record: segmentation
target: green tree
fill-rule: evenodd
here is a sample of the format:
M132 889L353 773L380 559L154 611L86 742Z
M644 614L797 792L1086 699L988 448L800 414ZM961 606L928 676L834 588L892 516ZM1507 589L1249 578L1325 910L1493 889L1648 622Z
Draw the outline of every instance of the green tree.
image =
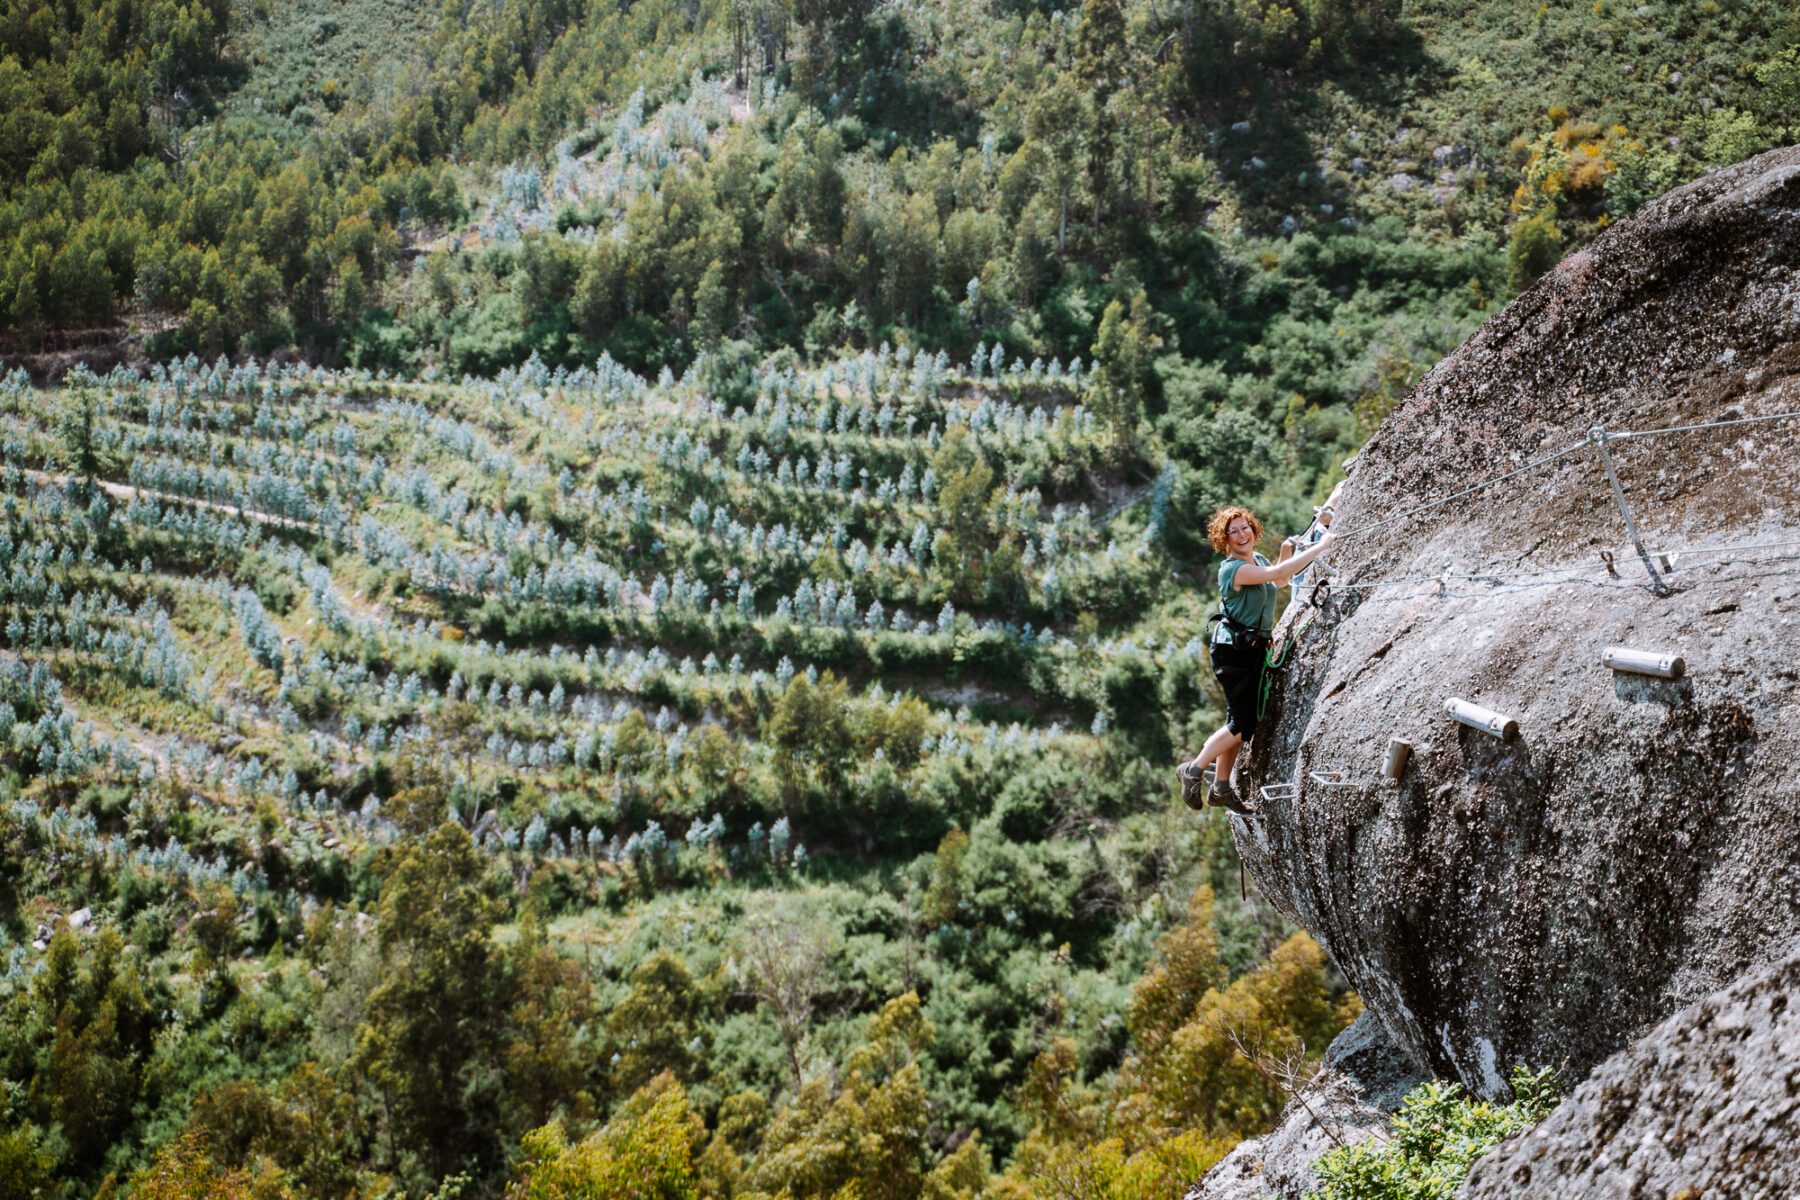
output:
M510 994L504 1057L508 1127L516 1130L540 1125L562 1110L581 1120L592 1117L596 1106L590 1090L591 1060L585 1044L586 1031L601 1019L591 983L579 965L563 957L547 942L542 924L531 914L522 922L519 940L508 950Z
M1066 254L1070 207L1086 172L1094 136L1094 100L1075 73L1060 72L1031 98L1026 110L1026 144L1019 150L1033 165L1035 178L1056 198L1057 224L1056 252L1060 256Z
M358 1164L364 1160L366 1124L357 1097L338 1080L315 1063L303 1063L273 1090L251 1080L232 1081L204 1092L196 1099L182 1142L195 1135L206 1156L221 1170L261 1169L273 1164L298 1191L315 1196L347 1195L356 1188Z
M628 992L606 1015L607 1034L616 1059L611 1071L614 1085L621 1094L636 1091L665 1070L680 1078L691 1078L703 1059L701 1049L694 1046L705 1011L705 997L683 960L665 949L633 968Z
M236 992L231 975L231 963L239 946L241 935L237 924L240 913L239 899L226 885L220 883L207 887L199 898L188 932L195 945L194 962L195 973L203 982L203 1006L215 1014Z
M935 504L943 530L933 548L934 565L949 578L955 596L972 601L980 597L984 587L985 565L990 540L989 503L995 489L994 472L974 439L963 427L954 428L944 439L931 464L941 482Z
M95 436L94 396L86 389L75 389L65 394L57 408L57 429L61 447L61 463L64 469L90 480L99 470L99 456Z
M851 748L848 686L831 671L826 671L815 684L802 675L796 675L776 704L767 726L767 736L774 745L780 774L807 794L821 787L833 797L839 796L845 773L845 756Z
M762 1192L815 1196L847 1195L872 1200L908 1200L921 1194L927 1166L928 1105L917 1057L932 1046L936 1036L915 992L888 1001L869 1021L862 1043L848 1056L841 1086L834 1089L828 1079L819 1076L801 1086L793 1102L777 1115L766 1135L754 1174L756 1186Z
M968 849L969 837L961 828L952 828L942 838L933 859L931 880L921 904L920 917L927 925L946 925L955 923L962 901L962 863Z
M940 231L935 205L929 196L922 194L895 198L876 207L875 245L881 261L881 298L885 314L892 320L916 325L923 320L931 300Z
M135 955L128 953L117 932L109 928L80 940L66 926L52 937L30 989L16 994L0 1027L0 1076L28 1082L32 1112L39 1126L55 1129L62 1147L59 1164L67 1174L81 1175L98 1167L110 1149L127 1141L145 1069L159 1024L155 1014L166 1007L167 999L151 994Z
M1153 1058L1160 1055L1176 1032L1185 1025L1208 992L1225 985L1225 968L1219 957L1219 943L1214 927L1214 892L1209 885L1198 886L1190 900L1185 920L1163 936L1158 945L1159 959L1134 983L1126 1022L1140 1053Z
M930 726L931 709L916 696L908 694L886 704L866 704L856 713L857 743L871 757L877 750L889 762L902 770L908 769L918 762L922 742Z
M625 1104L606 1127L571 1145L560 1125L548 1125L527 1135L522 1145L523 1162L519 1178L506 1190L507 1200L699 1200L694 1156L705 1130L678 1081L666 1072L651 1081Z
M0 1133L0 1200L49 1200L59 1194L53 1175L54 1157L43 1145L35 1129L25 1126Z
M1326 983L1324 953L1307 934L1295 933L1260 967L1222 989L1209 989L1191 1006L1184 1021L1169 1033L1166 1010L1148 1024L1156 1037L1167 1037L1160 1052L1145 1057L1129 1076L1120 1107L1172 1128L1198 1128L1214 1134L1246 1136L1268 1127L1287 1100L1267 1065L1317 1060L1331 1040L1361 1009L1354 997L1334 1006Z
M368 996L366 1017L358 1030L353 1065L371 1084L385 1129L384 1143L392 1165L432 1181L471 1167L483 1173L499 1163L499 1096L504 1038L502 965L490 937L503 912L466 830L446 822L423 841L394 851L382 890L377 928L383 979Z
M875 6L872 0L793 0L793 14L806 33L807 44L803 75L813 85L822 88L835 87L843 81L850 67L861 54L872 31L870 18Z
M1092 202L1092 225L1096 231L1100 230L1103 207L1111 189L1115 139L1119 132L1112 99L1122 87L1129 87L1131 66L1126 45L1125 5L1122 0L1085 0L1076 30L1076 74L1088 92L1094 122L1089 159L1089 190Z
M1143 288L1132 294L1128 305L1115 298L1104 310L1092 351L1097 366L1089 391L1089 405L1106 421L1112 433L1114 452L1121 459L1135 454L1139 440L1139 428L1154 381L1153 364L1164 343L1156 328L1158 322Z
M211 1159L206 1143L200 1135L190 1131L164 1147L149 1166L131 1176L129 1193L133 1200L284 1200L292 1194L278 1174L258 1180L245 1170L222 1168Z
M726 284L723 264L716 258L709 263L696 288L694 296L695 327L699 342L704 346L710 347L726 334L731 322L731 294Z

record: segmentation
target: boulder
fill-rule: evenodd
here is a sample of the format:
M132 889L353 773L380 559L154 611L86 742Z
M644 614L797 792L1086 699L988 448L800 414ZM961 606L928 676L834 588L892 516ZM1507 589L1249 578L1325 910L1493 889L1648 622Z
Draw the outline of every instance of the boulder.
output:
M1256 820L1233 819L1240 851L1263 892L1323 944L1374 1015L1419 1069L1497 1097L1511 1065L1563 1064L1579 1077L1671 1013L1716 990L1800 935L1800 650L1800 419L1758 420L1800 409L1800 148L1786 148L1711 174L1652 203L1558 266L1434 369L1386 422L1362 453L1341 498L1333 590L1284 671L1263 728L1238 764L1240 792L1287 783ZM1651 571L1634 549L1590 429L1643 431L1715 422L1731 424L1607 444L1621 486L1650 551L1688 547ZM1679 680L1614 674L1601 661L1612 644L1683 654L1689 671ZM1508 742L1445 719L1450 696L1514 716L1521 733ZM1397 783L1379 777L1384 748L1395 735L1415 743L1411 763ZM1277 631L1294 629L1303 599Z
M1757 971L1668 1019L1632 1047L1604 1062L1544 1123L1501 1146L1474 1166L1459 1200L1507 1200L1524 1195L1543 1200L1613 1197L1623 1200L1669 1200L1673 1197L1731 1197L1735 1200L1789 1200L1800 1193L1800 1003L1800 953Z

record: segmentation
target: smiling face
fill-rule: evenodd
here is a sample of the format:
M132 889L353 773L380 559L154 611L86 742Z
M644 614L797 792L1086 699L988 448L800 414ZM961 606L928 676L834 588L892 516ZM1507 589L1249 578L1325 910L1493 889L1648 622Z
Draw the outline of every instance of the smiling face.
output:
M1248 555L1263 535L1263 525L1249 509L1234 505L1219 509L1209 519L1207 529L1209 542L1217 553L1238 556Z

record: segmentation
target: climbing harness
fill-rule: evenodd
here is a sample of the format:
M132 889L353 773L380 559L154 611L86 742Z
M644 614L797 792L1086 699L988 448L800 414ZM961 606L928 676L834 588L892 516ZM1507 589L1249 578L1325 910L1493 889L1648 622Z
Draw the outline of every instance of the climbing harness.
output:
M1221 609L1207 617L1208 626L1220 621L1231 630L1234 642L1241 638L1246 644L1267 646L1269 637L1257 629L1234 618L1223 609L1223 601L1221 601Z

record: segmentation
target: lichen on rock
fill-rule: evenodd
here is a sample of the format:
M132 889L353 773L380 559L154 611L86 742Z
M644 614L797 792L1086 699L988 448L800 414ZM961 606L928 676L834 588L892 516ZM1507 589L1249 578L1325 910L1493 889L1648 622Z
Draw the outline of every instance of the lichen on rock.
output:
M1729 987L1672 1016L1636 1044L1601 1065L1547 1120L1478 1161L1460 1194L1461 1200L1507 1200L1521 1196L1552 1200L1598 1197L1672 1197L1730 1196L1737 1200L1790 1200L1800 1188L1800 1003L1800 953L1750 973Z

